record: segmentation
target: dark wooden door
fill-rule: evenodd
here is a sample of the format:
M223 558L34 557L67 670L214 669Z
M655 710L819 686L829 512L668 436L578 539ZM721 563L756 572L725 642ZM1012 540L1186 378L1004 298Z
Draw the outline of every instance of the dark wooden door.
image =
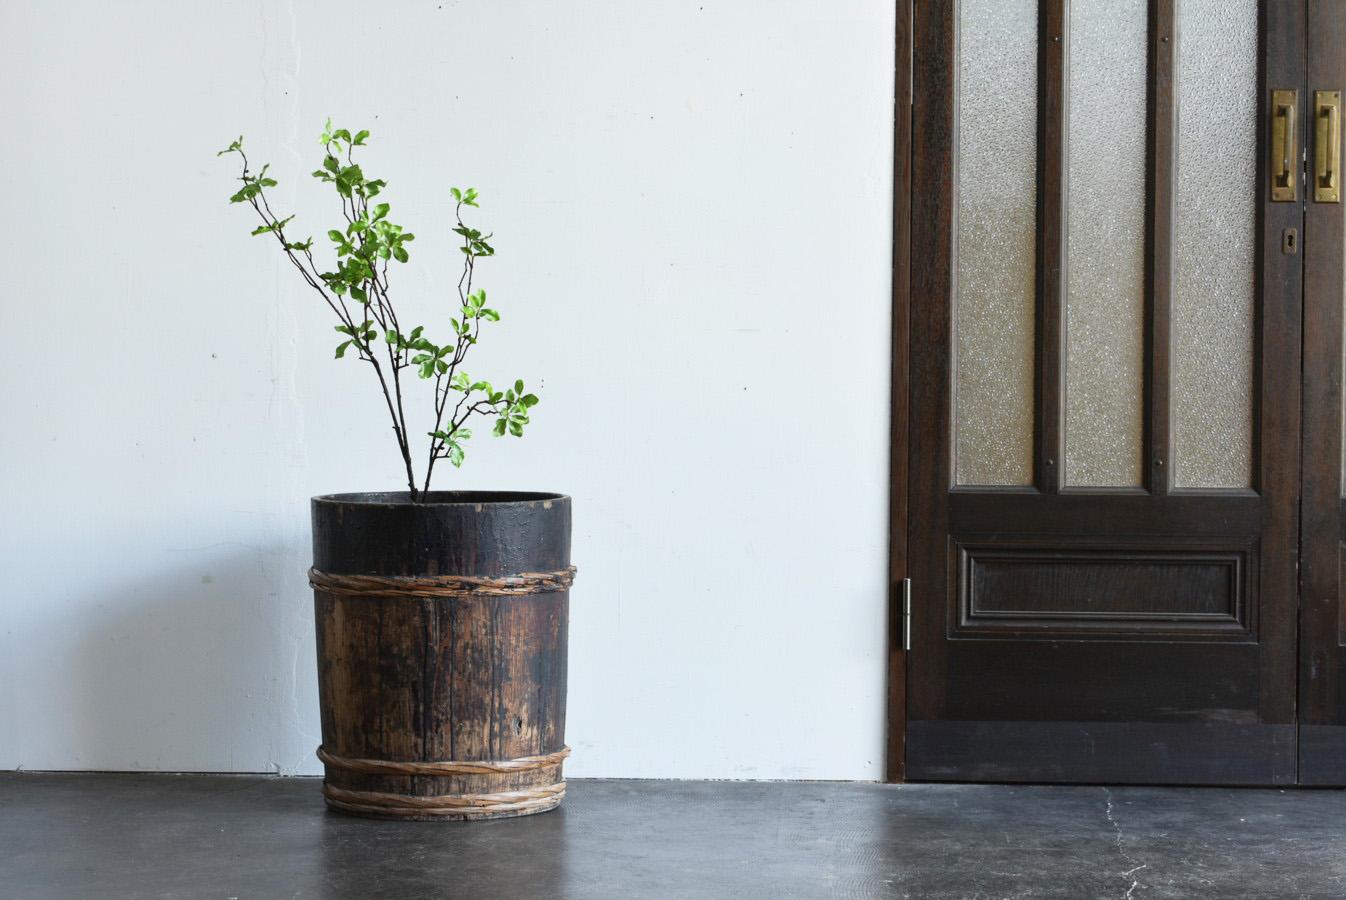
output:
M1343 203L1317 194L1325 173L1334 170L1340 159L1339 121L1334 125L1323 102L1333 98L1318 91L1337 92L1338 101L1346 84L1346 2L1342 0L1313 0L1309 3L1308 68L1310 112L1327 111L1329 116L1314 115L1315 134L1309 148L1308 171L1312 184L1306 211L1305 239L1304 423L1301 604L1300 737L1299 773L1301 784L1346 786L1346 596L1342 570L1346 570L1346 486L1343 482L1343 247ZM1321 118L1328 136L1325 146L1316 133Z
M1312 123L1305 34L1341 53L1343 16L1319 0L917 0L913 19L908 507L907 566L912 593L911 650L906 655L906 777L911 780L1283 784L1296 782L1302 317L1305 259L1322 305L1310 309L1307 457L1326 475L1304 507L1306 537L1315 528L1316 637L1303 659L1306 704L1317 713L1323 770L1341 776L1346 727L1341 576L1341 205L1314 212L1300 155ZM1330 246L1320 260L1312 244L1317 230Z

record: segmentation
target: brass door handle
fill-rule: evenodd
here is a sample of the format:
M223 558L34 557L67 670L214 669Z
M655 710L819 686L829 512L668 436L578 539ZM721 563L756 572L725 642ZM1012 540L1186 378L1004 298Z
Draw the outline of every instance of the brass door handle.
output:
M1340 115L1341 91L1315 91L1315 106L1316 137L1315 146L1315 182L1314 199L1318 202L1340 203L1340 162L1341 132Z
M1297 156L1296 149L1297 135L1295 125L1295 112L1297 105L1297 90L1275 90L1272 96L1272 107L1273 123L1271 141L1271 200L1277 202L1293 201L1297 199L1296 170Z

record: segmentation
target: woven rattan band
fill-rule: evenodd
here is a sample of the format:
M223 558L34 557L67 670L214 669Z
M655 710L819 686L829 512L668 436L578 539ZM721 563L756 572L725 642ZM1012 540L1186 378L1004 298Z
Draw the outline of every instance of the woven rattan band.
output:
M541 573L522 573L498 577L456 575L416 576L345 575L327 573L314 569L309 569L309 582L314 589L333 594L398 597L518 596L567 590L575 580L576 568L572 565L563 571Z
M390 816L426 817L433 816L468 818L502 814L519 814L542 811L558 806L564 797L566 785L564 781L536 788L494 793L433 796L416 796L366 791L355 791L324 784L323 793L329 805L349 812Z
M538 756L502 760L405 762L341 757L330 753L320 746L317 751L318 758L328 767L360 774L404 776L408 775L445 776L469 774L517 773L559 765L572 752L568 746L557 752Z

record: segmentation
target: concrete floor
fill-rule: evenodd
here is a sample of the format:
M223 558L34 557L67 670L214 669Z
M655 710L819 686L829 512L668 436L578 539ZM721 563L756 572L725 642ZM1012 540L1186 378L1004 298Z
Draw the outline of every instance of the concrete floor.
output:
M0 776L0 897L9 898L475 898L698 898L941 897L973 898L1346 897L1346 792L1332 791L771 783L572 780L564 808L540 816L483 823L387 823L350 818L324 811L317 780L262 777L5 773Z

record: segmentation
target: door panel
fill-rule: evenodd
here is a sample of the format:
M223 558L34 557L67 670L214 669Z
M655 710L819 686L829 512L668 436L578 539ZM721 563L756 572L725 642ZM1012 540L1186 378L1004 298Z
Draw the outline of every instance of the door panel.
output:
M1172 0L1111 4L1057 0L929 0L916 4L914 22L908 571L913 581L912 651L907 656L907 777L916 780L1281 784L1295 781L1296 637L1301 254L1282 252L1284 230L1304 231L1302 202L1271 203L1264 149L1270 137L1270 90L1285 86L1297 91L1296 140L1304 141L1304 9L1301 4ZM1118 107L1105 121L1088 116L1106 86L1117 83ZM1013 149L972 140L997 123L997 141L1017 134ZM996 79L1018 78L993 112ZM1027 194L1023 153L1031 153L1034 184Z

